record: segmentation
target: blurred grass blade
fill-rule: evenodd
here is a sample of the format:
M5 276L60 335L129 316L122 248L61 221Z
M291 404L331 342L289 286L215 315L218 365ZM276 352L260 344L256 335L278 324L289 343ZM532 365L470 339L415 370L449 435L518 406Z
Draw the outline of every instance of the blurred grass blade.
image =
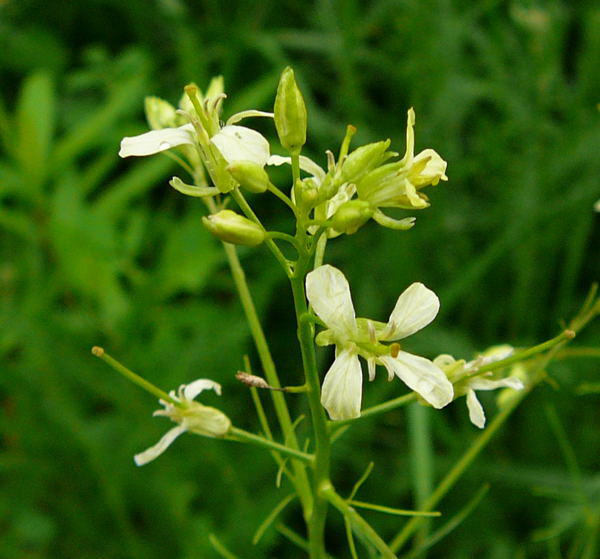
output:
M22 86L17 105L16 114L16 150L15 154L25 174L27 180L31 182L30 188L40 189L46 172L51 142L55 127L55 102L54 85L50 76L41 71L27 77Z
M127 81L121 82L104 106L70 131L57 143L53 153L53 171L59 173L66 166L90 147L96 145L103 132L112 126L120 117L140 103L145 91L146 80L144 74L135 74ZM118 151L118 144L115 142L115 156Z
M427 538L417 548L402 557L402 559L416 559L431 547L444 538L454 530L470 515L483 499L489 490L489 485L486 484L481 487L462 509L447 522Z
M209 536L209 540L211 544L217 553L224 559L239 559L239 557L230 552L219 540L215 534L211 533Z

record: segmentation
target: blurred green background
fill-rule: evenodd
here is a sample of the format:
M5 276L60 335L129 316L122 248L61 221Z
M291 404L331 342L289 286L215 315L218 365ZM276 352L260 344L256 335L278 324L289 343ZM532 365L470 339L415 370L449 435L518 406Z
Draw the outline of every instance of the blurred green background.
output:
M143 96L154 93L176 103L186 82L194 81L204 88L212 75L223 74L226 86L225 116L245 108L271 109L279 73L287 63L294 67L309 107L310 140L306 152L324 165L324 149L337 149L348 122L358 127L356 143L388 138L403 152L407 107L415 106L417 149L432 147L448 161L449 182L428 190L432 203L408 234L367 225L356 235L331 241L327 258L348 274L359 315L385 318L399 293L412 281L422 281L440 294L441 317L406 346L429 357L444 352L467 358L499 341L524 346L552 337L580 305L591 283L599 278L599 217L591 208L600 195L600 9L596 2L464 0L280 1L6 0L0 3L0 205L0 423L0 557L8 559L69 558L137 559L218 557L207 537L212 532L239 558L300 558L305 554L270 529L255 549L248 544L259 523L288 489L274 489L275 467L268 454L232 443L185 436L153 464L137 469L131 456L154 443L170 424L150 417L156 402L93 359L88 349L96 343L166 390L202 376L221 381L225 398L207 397L245 428L257 430L248 392L233 379L244 353L255 355L220 247L201 227L202 203L174 192L166 182L176 167L165 157L122 161L117 156L120 137L145 131ZM439 508L451 516L488 480L492 488L472 516L427 555L431 558L583 558L600 516L600 393L583 385L600 382L597 360L583 358L558 361L550 370L556 383L538 388ZM338 486L347 491L371 459L377 465L361 497L406 509L413 506L406 410L399 410L347 433L335 447ZM284 381L295 384L300 369L288 287L266 250L240 251ZM429 417L438 479L477 435L462 400ZM291 224L284 207L275 201L255 197L256 210L272 227L287 230ZM366 406L403 393L401 383L386 383L381 375L365 392ZM342 523L332 514L328 542L336 557L348 557ZM402 524L401 518L364 514L390 538ZM600 330L595 323L575 343L597 347ZM293 505L283 514L287 524L301 532L300 512ZM558 417L572 451L561 450ZM577 487L583 487L594 506L583 508ZM492 395L483 400L490 417L497 413ZM580 467L582 486L578 486L572 461ZM306 411L290 398L297 414ZM275 140L272 127L260 129ZM321 353L323 369L330 355Z

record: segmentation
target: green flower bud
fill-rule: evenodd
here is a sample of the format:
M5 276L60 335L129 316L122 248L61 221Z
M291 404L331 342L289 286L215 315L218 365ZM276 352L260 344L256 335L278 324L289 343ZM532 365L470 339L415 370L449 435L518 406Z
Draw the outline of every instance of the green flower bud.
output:
M250 192L255 193L262 193L266 191L270 185L270 181L267 173L263 167L251 161L241 161L232 162L227 168L229 172L238 183L244 188Z
M296 204L307 211L313 208L319 202L319 190L313 179L307 178L306 179L297 181L294 187L294 199Z
M348 234L353 234L363 225L367 222L372 215L373 211L370 204L364 201L355 199L343 203L337 210L331 220L331 227L337 231Z
M369 172L379 166L385 161L397 154L386 151L390 144L389 138L388 140L376 142L359 147L350 154L343 163L341 172L344 181L356 183Z
M174 107L166 101L158 97L152 96L145 97L145 114L150 127L154 130L166 128L175 127L177 123L177 116Z
M302 95L296 83L293 70L288 66L283 72L280 79L274 106L274 119L281 145L289 151L299 150L306 143L307 119L307 112Z
M266 232L258 225L245 217L238 214L231 210L221 210L220 212L202 218L203 223L208 230L216 237L223 241L238 245L255 246L260 244L266 239Z

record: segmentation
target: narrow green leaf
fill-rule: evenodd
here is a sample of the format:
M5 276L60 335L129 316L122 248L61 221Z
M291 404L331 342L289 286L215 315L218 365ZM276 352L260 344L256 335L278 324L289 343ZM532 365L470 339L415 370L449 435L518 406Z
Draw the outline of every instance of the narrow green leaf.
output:
M292 493L279 502L261 524L258 528L254 536L252 542L255 546L261 539L265 532L274 521L284 508L296 497L296 493Z
M374 466L374 462L370 462L360 478L355 484L348 499L348 500L352 500L355 496L362 485L368 478L372 471Z
M441 513L437 511L432 512L426 511L419 511L403 509L399 509L360 501L349 500L348 503L353 506L366 509L389 514L401 516L440 517Z

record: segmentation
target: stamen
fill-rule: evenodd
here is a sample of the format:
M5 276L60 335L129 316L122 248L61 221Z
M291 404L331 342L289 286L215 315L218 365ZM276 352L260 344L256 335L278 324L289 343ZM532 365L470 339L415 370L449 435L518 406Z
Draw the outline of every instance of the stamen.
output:
M401 349L401 345L399 343L395 342L389 346L390 348L390 356L394 358L396 358L398 355Z
M371 320L368 320L367 323L369 338L372 344L376 344L377 342L375 325L374 324Z

